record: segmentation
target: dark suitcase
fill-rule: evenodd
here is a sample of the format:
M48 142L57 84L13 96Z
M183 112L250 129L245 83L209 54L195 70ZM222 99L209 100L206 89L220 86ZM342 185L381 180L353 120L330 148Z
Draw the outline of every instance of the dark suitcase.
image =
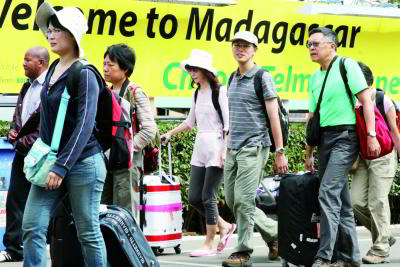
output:
M283 175L280 182L279 195L277 198L278 206L278 239L279 253L282 259L282 266L288 266L288 263L305 266L311 266L319 247L319 224L320 208L318 200L319 185L320 183L318 175L307 172L308 173L291 174Z
M106 245L107 251L107 255L109 266L124 266L140 267L138 266L149 267L158 267L160 266L152 250L132 215L131 212L124 208L117 206L111 205L106 207L108 210L100 213L100 224L102 232Z
M100 212L100 225L107 251L108 267L128 266L137 267L141 266L146 267L158 267L160 266L152 250L140 229L137 225L130 211L116 206L107 206L107 210ZM76 229L72 215L68 197L66 197L60 203L53 214L50 224L50 254L52 263L52 267L77 267L84 266L84 262L79 241L78 241Z
M57 206L50 221L48 235L50 246L50 252L52 267L57 267L84 266L84 262L80 244L77 238L77 234L70 207L69 198L65 197Z

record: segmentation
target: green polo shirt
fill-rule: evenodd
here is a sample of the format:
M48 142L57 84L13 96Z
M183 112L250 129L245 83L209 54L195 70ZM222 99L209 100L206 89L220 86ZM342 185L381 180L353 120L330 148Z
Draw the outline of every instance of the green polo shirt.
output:
M355 112L345 87L344 82L341 76L339 67L340 55L333 64L326 82L321 104L320 109L320 127L342 125L352 125L356 123L356 119ZM348 84L352 93L353 101L355 104L356 100L355 95L368 87L363 74L357 62L353 59L347 58L345 61L345 67L347 71ZM310 81L308 90L309 94L309 111L314 113L324 80L327 71L319 68L312 74Z

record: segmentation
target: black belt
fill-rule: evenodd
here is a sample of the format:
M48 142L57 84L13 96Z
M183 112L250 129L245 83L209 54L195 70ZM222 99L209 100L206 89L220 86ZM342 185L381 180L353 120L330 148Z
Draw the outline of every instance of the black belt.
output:
M356 131L356 125L338 125L334 126L331 126L321 127L323 132L328 131L328 132L333 131L340 132L348 130L349 131Z

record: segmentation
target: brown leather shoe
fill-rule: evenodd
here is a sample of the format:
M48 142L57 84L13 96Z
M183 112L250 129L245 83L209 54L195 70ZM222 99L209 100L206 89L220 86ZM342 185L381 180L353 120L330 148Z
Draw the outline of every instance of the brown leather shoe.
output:
M250 256L249 253L245 252L237 252L233 253L227 258L222 262L222 266L227 267L251 267L252 265L252 261Z
M278 240L276 239L266 243L269 248L268 259L271 260L278 260L279 255L278 248Z
M368 252L367 255L362 258L362 262L366 264L374 264L389 263L390 261L391 260L387 257L386 257L375 255L370 252Z

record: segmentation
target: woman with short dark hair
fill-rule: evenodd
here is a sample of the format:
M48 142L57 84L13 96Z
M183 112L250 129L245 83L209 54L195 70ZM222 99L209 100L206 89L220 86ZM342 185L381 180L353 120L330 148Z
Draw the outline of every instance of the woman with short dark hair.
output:
M152 112L149 100L143 89L128 79L133 72L136 61L136 57L133 49L124 44L118 44L108 47L104 55L103 69L105 80L112 84L111 89L130 102L132 109L136 111L137 127L140 123L140 129L134 134L133 145L132 168L108 171L101 203L108 204L112 204L128 208L133 211L134 216L138 219L138 213L136 208L139 204L138 195L132 193L132 188L136 188L143 172L143 149L155 138L157 131L157 127Z

